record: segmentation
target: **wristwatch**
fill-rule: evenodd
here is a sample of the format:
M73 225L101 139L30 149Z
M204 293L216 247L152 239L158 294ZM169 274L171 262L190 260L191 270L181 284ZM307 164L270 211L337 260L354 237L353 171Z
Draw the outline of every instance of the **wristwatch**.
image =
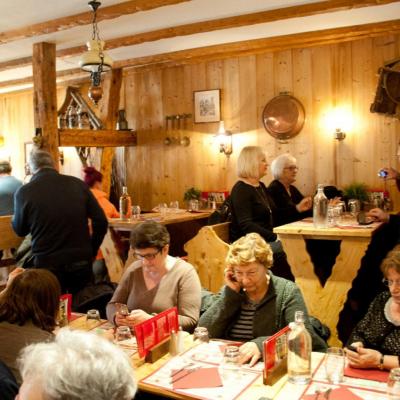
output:
M385 355L381 354L380 359L378 366L379 370L384 370L384 356Z

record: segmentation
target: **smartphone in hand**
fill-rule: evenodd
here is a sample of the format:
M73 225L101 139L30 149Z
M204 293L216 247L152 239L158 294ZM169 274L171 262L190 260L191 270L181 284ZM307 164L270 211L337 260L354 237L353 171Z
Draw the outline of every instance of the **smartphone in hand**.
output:
M346 348L354 352L358 352L357 347L351 345L347 345Z

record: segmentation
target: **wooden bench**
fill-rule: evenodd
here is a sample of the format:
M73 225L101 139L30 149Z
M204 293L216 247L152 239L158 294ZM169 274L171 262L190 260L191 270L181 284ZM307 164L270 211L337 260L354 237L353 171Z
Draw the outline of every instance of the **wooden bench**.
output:
M203 287L215 293L218 292L224 283L224 278L225 260L229 247L228 243L229 239L229 222L219 224L206 226L200 229L197 235L185 244L184 248L188 255L188 262L192 264L196 269Z

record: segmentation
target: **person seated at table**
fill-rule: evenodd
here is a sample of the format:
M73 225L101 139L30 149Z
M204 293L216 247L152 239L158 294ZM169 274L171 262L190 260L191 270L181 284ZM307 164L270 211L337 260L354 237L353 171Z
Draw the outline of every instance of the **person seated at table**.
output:
M305 325L312 337L313 350L326 350L326 344L314 331L309 322L307 310L301 293L296 284L286 279L275 276L270 270L272 263L272 249L258 233L250 233L234 242L230 247L226 258L225 285L206 311L200 316L199 325L207 328L211 337L225 339L236 340L245 342L240 348L241 363L249 362L252 366L261 358L263 342L267 337L274 334L294 320L295 311L303 311L305 316Z
M107 218L119 218L120 215L116 208L108 199L108 195L102 190L102 186L103 174L95 169L94 167L84 167L84 181L89 187L92 193L96 199L103 210ZM99 248L95 261L93 263L93 268L94 282L98 283L109 280L107 267L105 263L104 256Z
M183 260L168 255L170 236L165 226L153 221L146 221L135 226L131 234L131 246L138 260L127 268L110 302L107 306L107 316L110 322L114 322L117 326L124 325L131 327L150 318L154 315L174 306L178 307L179 323L183 330L192 331L196 325L199 317L201 298L201 286L197 273L192 265ZM123 303L127 305L130 312L130 316L124 316L117 312L116 303Z
M284 224L303 219L312 215L312 200L310 196L304 197L303 195L293 184L296 180L298 170L296 158L287 153L285 153L280 155L271 162L271 172L274 179L268 187L269 192L276 206L280 217L279 219L281 224Z
M56 321L59 308L59 299L61 291L59 283L56 277L50 271L43 269L28 269L14 277L0 297L0 359L5 363L15 376L19 384L21 381L16 362L20 350L28 344L52 340L53 336L52 332L56 326Z
M63 328L58 333L54 341L50 343L33 344L23 349L19 363L23 382L16 400L65 400L69 399L104 400L132 400L137 388L130 360L124 351L108 341L92 333L73 331Z
M400 345L400 244L387 254L381 265L381 269L384 276L384 282L388 287L389 290L381 293L374 299L369 308L367 313L364 317L357 325L351 334L348 343L357 349L357 351L346 349L347 356L350 366L356 368L373 368L388 369L399 367Z
M232 213L232 220L230 224L230 241L232 242L245 235L252 232L257 233L265 239L270 245L274 254L274 270L278 275L289 279L294 280L290 267L287 262L286 254L283 250L281 242L277 239L277 235L273 231L273 227L280 225L279 218L275 204L261 178L267 174L268 164L264 150L259 146L247 146L242 149L239 155L237 163L237 170L239 179L232 188L230 198Z

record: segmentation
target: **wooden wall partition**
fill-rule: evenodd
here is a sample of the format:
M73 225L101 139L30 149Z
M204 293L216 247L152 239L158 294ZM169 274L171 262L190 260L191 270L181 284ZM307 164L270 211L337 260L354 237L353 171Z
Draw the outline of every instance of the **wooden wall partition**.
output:
M177 199L181 201L185 188L195 186L204 190L230 189L236 180L236 160L242 146L258 144L265 147L270 161L282 152L289 152L297 158L299 167L297 186L305 194L313 194L317 183L332 184L340 187L355 180L362 181L375 188L384 188L384 184L377 176L378 168L389 165L400 169L396 155L400 134L399 119L370 113L369 108L375 94L378 69L384 62L400 56L400 35L389 35L381 37L303 49L297 49L169 68L131 72L127 74L124 81L123 100L130 125L138 131L138 146L126 151L128 186L135 202L147 209L159 203ZM165 116L174 114L193 113L193 90L222 89L222 114L226 129L233 132L233 154L228 158L219 152L214 136L218 129L218 123L195 124L190 120L185 131L166 132ZM265 132L261 119L264 106L274 96L286 91L290 92L302 102L306 111L306 122L300 134L286 143L279 143ZM335 107L344 108L352 115L353 125L343 142L333 140L333 127L328 128L326 119ZM165 136L190 136L191 146L164 145ZM400 196L391 181L387 188L400 209ZM263 179L267 183L273 178L269 175Z

